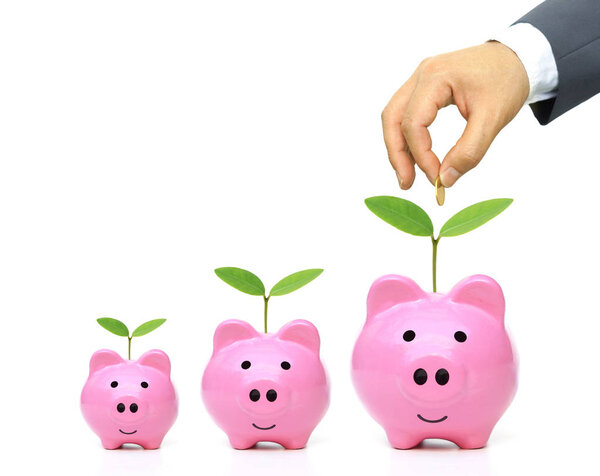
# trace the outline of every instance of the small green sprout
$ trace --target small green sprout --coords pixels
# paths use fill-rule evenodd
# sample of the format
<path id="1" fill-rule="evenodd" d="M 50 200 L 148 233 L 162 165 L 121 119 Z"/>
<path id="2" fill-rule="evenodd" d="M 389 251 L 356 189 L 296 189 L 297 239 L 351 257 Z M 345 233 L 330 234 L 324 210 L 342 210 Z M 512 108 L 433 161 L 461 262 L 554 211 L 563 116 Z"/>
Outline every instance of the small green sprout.
<path id="1" fill-rule="evenodd" d="M 501 213 L 512 203 L 513 199 L 492 199 L 476 203 L 460 211 L 451 217 L 442 227 L 436 239 L 434 235 L 434 229 L 431 219 L 425 211 L 413 202 L 393 196 L 378 196 L 365 199 L 365 203 L 369 210 L 384 221 L 400 230 L 413 235 L 430 237 L 433 245 L 433 291 L 437 292 L 437 247 L 441 237 L 452 237 L 464 234 L 477 228 Z"/>
<path id="2" fill-rule="evenodd" d="M 163 324 L 167 319 L 156 319 L 145 322 L 136 328 L 130 335 L 127 326 L 119 320 L 107 317 L 97 319 L 98 324 L 110 332 L 118 336 L 127 337 L 128 339 L 128 359 L 131 360 L 131 342 L 133 337 L 139 337 L 148 334 Z"/>
<path id="3" fill-rule="evenodd" d="M 249 271 L 240 268 L 232 267 L 223 267 L 215 269 L 216 275 L 226 283 L 244 293 L 263 297 L 264 303 L 264 332 L 267 333 L 267 318 L 268 302 L 271 297 L 288 294 L 306 285 L 320 275 L 324 269 L 308 269 L 294 273 L 282 279 L 274 285 L 267 296 L 265 287 L 262 281 L 254 274 Z"/>

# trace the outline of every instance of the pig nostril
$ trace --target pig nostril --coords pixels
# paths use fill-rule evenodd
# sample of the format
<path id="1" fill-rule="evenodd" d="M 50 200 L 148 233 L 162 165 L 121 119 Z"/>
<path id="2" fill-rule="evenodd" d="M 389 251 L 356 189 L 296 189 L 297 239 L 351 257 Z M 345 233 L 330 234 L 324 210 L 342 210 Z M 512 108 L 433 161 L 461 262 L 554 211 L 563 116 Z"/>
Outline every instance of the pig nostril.
<path id="1" fill-rule="evenodd" d="M 436 372 L 435 379 L 438 384 L 443 386 L 447 384 L 449 380 L 449 374 L 447 370 L 443 368 L 441 368 Z"/>
<path id="2" fill-rule="evenodd" d="M 134 403 L 133 402 L 130 406 L 130 410 L 132 413 L 136 413 L 138 410 L 138 405 Z"/>
<path id="3" fill-rule="evenodd" d="M 119 413 L 123 413 L 125 410 L 125 405 L 123 403 L 119 403 L 117 406 L 117 410 Z"/>
<path id="4" fill-rule="evenodd" d="M 426 383 L 427 379 L 427 373 L 424 369 L 420 368 L 414 372 L 413 378 L 416 384 L 418 385 L 422 385 Z"/>
<path id="5" fill-rule="evenodd" d="M 455 339 L 459 342 L 465 342 L 467 339 L 467 335 L 462 331 L 456 331 L 454 335 Z"/>
<path id="6" fill-rule="evenodd" d="M 260 392 L 256 389 L 252 389 L 250 392 L 249 397 L 251 401 L 255 402 L 259 400 L 260 398 Z"/>
<path id="7" fill-rule="evenodd" d="M 271 389 L 267 391 L 266 397 L 268 401 L 273 402 L 277 399 L 277 393 L 275 390 Z"/>

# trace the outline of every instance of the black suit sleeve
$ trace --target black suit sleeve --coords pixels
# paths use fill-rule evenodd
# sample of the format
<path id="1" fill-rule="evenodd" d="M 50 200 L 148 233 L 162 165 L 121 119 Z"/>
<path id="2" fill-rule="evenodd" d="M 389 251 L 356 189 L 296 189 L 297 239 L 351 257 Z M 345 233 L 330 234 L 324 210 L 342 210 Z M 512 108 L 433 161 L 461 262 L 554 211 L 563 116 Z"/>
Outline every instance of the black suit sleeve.
<path id="1" fill-rule="evenodd" d="M 544 125 L 581 103 L 600 92 L 600 0 L 546 0 L 520 19 L 515 23 L 529 23 L 542 32 L 550 43 L 557 66 L 559 78 L 557 96 L 551 99 L 531 104 L 533 112 L 539 122 Z"/>

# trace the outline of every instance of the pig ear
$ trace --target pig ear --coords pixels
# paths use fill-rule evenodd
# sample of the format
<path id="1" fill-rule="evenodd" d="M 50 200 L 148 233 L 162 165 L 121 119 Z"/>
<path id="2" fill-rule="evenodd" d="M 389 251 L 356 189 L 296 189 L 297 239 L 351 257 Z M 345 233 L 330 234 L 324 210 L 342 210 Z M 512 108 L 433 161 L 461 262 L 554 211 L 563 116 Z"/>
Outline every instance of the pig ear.
<path id="1" fill-rule="evenodd" d="M 417 301 L 426 297 L 426 293 L 411 279 L 400 275 L 386 275 L 377 279 L 371 286 L 367 299 L 367 322 L 373 317 L 399 303 Z"/>
<path id="2" fill-rule="evenodd" d="M 146 351 L 137 361 L 141 365 L 152 367 L 156 369 L 169 376 L 171 371 L 171 365 L 170 360 L 166 353 L 160 350 L 155 350 Z"/>
<path id="3" fill-rule="evenodd" d="M 306 347 L 313 352 L 318 355 L 320 350 L 320 338 L 316 327 L 308 321 L 304 320 L 294 320 L 284 326 L 278 331 L 277 336 L 280 340 L 285 340 L 297 343 Z"/>
<path id="4" fill-rule="evenodd" d="M 125 362 L 124 361 L 119 354 L 111 350 L 104 349 L 95 352 L 92 356 L 90 361 L 89 368 L 91 374 L 103 368 L 112 365 L 114 365 Z"/>
<path id="5" fill-rule="evenodd" d="M 503 323 L 505 310 L 505 302 L 502 290 L 498 283 L 490 277 L 483 275 L 475 275 L 464 279 L 454 286 L 448 295 L 451 301 L 458 303 L 467 304 L 471 305 L 485 311 L 501 322 Z"/>
<path id="6" fill-rule="evenodd" d="M 213 342 L 213 352 L 216 352 L 238 341 L 243 340 L 250 339 L 258 336 L 258 333 L 251 325 L 244 321 L 238 320 L 227 320 L 220 324 L 215 331 Z"/>

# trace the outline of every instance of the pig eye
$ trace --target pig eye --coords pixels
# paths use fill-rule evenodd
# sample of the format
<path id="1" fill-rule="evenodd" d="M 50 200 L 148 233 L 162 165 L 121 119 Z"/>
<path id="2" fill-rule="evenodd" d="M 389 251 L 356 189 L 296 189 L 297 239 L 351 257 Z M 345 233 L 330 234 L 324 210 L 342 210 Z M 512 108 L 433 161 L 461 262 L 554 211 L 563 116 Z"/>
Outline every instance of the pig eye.
<path id="1" fill-rule="evenodd" d="M 290 363 L 286 361 L 282 361 L 281 364 L 282 369 L 287 370 L 289 370 L 291 367 Z"/>
<path id="2" fill-rule="evenodd" d="M 110 385 L 112 388 L 116 388 L 118 386 L 118 382 L 116 381 L 112 381 Z"/>
<path id="3" fill-rule="evenodd" d="M 467 340 L 467 336 L 464 332 L 460 331 L 456 331 L 458 332 L 455 332 L 454 337 L 456 340 L 456 341 L 461 342 L 461 343 L 466 341 Z"/>
<path id="4" fill-rule="evenodd" d="M 415 337 L 416 335 L 414 331 L 412 330 L 406 330 L 408 331 L 404 332 L 403 337 L 404 341 L 408 342 L 412 341 Z"/>
<path id="5" fill-rule="evenodd" d="M 243 361 L 241 365 L 242 369 L 246 370 L 247 369 L 251 367 L 251 362 L 249 361 Z"/>
<path id="6" fill-rule="evenodd" d="M 144 388 L 148 388 L 148 383 L 146 381 L 142 381 L 144 382 L 141 382 L 141 387 Z"/>

